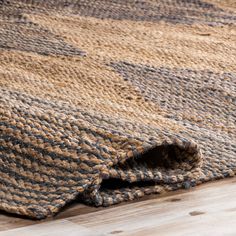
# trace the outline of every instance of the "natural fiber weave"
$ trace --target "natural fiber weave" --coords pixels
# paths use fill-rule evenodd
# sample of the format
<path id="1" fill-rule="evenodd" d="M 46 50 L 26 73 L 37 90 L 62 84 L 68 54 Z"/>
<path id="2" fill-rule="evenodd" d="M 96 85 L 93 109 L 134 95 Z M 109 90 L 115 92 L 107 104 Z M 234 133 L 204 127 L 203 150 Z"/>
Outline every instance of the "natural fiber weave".
<path id="1" fill-rule="evenodd" d="M 236 171 L 236 6 L 234 0 L 60 0 L 0 0 L 0 208 L 6 211 L 37 218 L 41 218 L 55 214 L 67 203 L 77 198 L 84 202 L 98 206 L 105 206 L 140 197 L 146 194 L 159 193 L 180 188 L 188 188 L 207 181 L 235 175 Z"/>

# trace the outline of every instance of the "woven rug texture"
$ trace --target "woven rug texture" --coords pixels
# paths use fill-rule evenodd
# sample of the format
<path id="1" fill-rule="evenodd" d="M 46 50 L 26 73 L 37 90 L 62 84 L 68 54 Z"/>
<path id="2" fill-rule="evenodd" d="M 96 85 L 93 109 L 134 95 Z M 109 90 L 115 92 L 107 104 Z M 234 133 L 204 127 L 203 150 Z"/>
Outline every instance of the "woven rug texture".
<path id="1" fill-rule="evenodd" d="M 54 215 L 68 203 L 74 200 L 97 206 L 108 206 L 154 193 L 160 194 L 169 191 L 183 188 L 188 189 L 204 182 L 235 175 L 236 171 L 236 0 L 33 0 L 0 0 L 0 209 L 9 212 L 39 219 Z"/>

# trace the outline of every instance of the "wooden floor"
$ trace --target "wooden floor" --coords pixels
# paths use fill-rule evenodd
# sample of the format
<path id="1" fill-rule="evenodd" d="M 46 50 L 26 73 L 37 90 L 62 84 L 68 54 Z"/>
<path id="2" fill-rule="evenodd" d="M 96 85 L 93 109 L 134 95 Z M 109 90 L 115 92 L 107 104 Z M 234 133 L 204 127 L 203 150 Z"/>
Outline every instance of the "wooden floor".
<path id="1" fill-rule="evenodd" d="M 24 218 L 14 216 L 1 212 L 0 217 L 0 236 L 13 236 L 22 235 L 27 236 L 31 235 L 44 236 L 59 236 L 116 235 L 133 235 L 137 236 L 150 235 L 176 235 L 208 235 L 236 235 L 236 178 L 224 180 L 202 185 L 191 190 L 182 190 L 166 194 L 165 196 L 161 196 L 155 195 L 146 197 L 140 201 L 126 203 L 108 208 L 96 208 L 90 207 L 77 203 L 72 204 L 63 211 L 53 218 L 42 221 L 34 221 Z"/>

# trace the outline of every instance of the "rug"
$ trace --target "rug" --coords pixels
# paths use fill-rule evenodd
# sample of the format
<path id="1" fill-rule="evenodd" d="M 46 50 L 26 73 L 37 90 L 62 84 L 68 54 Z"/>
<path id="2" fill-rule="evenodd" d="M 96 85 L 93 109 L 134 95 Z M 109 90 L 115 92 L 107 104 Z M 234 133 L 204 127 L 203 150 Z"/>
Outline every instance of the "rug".
<path id="1" fill-rule="evenodd" d="M 159 194 L 169 191 L 183 188 L 188 189 L 205 182 L 235 175 L 236 171 L 236 5 L 234 0 L 55 0 L 0 0 L 0 209 L 9 212 L 39 219 L 54 215 L 68 203 L 74 200 L 97 206 L 108 206 L 154 193 Z"/>

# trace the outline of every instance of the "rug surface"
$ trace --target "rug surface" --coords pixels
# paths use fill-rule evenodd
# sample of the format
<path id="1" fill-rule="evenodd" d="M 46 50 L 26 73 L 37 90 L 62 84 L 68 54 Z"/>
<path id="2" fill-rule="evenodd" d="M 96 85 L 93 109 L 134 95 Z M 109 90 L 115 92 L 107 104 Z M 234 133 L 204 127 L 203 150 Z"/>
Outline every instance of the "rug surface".
<path id="1" fill-rule="evenodd" d="M 141 197 L 146 194 L 157 193 L 183 188 L 189 188 L 204 182 L 235 175 L 236 171 L 236 7 L 235 0 L 43 0 L 0 0 L 0 209 L 14 213 L 40 219 L 55 214 L 67 203 L 75 199 L 97 206 L 105 206 Z"/>

